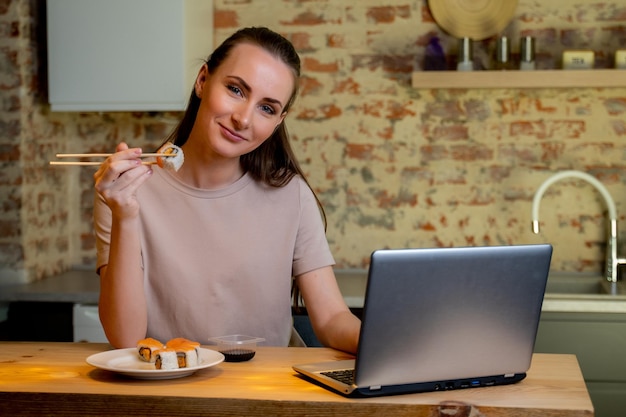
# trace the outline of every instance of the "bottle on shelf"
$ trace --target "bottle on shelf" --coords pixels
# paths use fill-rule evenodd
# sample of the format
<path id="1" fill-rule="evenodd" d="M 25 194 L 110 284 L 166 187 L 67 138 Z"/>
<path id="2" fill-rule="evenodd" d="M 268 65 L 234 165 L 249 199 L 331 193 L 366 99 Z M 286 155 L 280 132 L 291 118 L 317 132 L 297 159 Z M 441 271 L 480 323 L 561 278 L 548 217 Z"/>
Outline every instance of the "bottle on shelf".
<path id="1" fill-rule="evenodd" d="M 448 69 L 445 53 L 441 45 L 438 37 L 432 37 L 429 42 L 425 49 L 423 69 L 426 71 L 443 71 Z"/>
<path id="2" fill-rule="evenodd" d="M 520 70 L 535 70 L 536 67 L 535 62 L 535 39 L 531 36 L 523 36 L 520 40 Z"/>
<path id="3" fill-rule="evenodd" d="M 467 37 L 459 39 L 458 50 L 457 71 L 473 71 L 473 60 L 472 39 Z"/>
<path id="4" fill-rule="evenodd" d="M 496 50 L 496 57 L 494 66 L 496 70 L 508 70 L 513 69 L 511 60 L 510 45 L 509 38 L 505 36 L 502 36 L 497 39 Z"/>

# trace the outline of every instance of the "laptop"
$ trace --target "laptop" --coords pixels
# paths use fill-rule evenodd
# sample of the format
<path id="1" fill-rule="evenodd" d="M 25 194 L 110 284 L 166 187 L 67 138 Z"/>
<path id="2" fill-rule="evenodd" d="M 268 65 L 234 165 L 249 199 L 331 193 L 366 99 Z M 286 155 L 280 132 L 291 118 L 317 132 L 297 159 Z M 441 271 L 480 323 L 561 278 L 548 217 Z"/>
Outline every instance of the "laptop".
<path id="1" fill-rule="evenodd" d="M 552 246 L 548 244 L 531 245 L 417 249 L 385 249 L 372 252 L 367 282 L 358 351 L 354 360 L 347 360 L 293 365 L 297 375 L 346 396 L 364 397 L 491 386 L 516 383 L 524 379 L 531 362 L 552 253 Z"/>

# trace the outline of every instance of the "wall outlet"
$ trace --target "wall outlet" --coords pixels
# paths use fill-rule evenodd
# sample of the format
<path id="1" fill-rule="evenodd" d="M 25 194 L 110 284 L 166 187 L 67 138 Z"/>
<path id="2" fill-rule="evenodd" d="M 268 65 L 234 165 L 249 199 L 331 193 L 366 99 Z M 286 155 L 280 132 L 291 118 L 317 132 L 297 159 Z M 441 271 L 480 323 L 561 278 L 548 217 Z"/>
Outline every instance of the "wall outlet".
<path id="1" fill-rule="evenodd" d="M 593 51 L 581 50 L 575 50 L 570 51 L 563 51 L 563 69 L 569 70 L 576 69 L 593 69 L 595 56 Z"/>

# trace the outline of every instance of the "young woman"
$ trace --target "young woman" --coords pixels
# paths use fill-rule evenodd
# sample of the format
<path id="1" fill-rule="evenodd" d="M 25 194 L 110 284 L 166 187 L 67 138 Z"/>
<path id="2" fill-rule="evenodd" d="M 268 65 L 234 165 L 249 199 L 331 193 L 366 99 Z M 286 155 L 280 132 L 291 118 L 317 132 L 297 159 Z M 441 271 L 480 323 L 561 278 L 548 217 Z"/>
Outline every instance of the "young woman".
<path id="1" fill-rule="evenodd" d="M 164 340 L 176 337 L 184 337 L 205 343 L 207 338 L 231 334 L 246 334 L 265 338 L 269 345 L 287 346 L 292 338 L 291 297 L 292 276 L 300 291 L 318 339 L 327 346 L 354 353 L 358 343 L 360 322 L 345 305 L 332 270 L 333 260 L 325 236 L 324 226 L 317 199 L 306 181 L 290 147 L 284 120 L 297 94 L 300 65 L 299 57 L 289 41 L 267 28 L 245 28 L 235 33 L 213 52 L 198 74 L 187 109 L 179 125 L 168 140 L 181 147 L 185 158 L 181 168 L 176 172 L 140 164 L 141 150 L 121 143 L 94 175 L 96 194 L 94 217 L 98 254 L 97 266 L 101 279 L 99 310 L 102 323 L 110 343 L 116 347 L 131 347 L 146 336 Z"/>

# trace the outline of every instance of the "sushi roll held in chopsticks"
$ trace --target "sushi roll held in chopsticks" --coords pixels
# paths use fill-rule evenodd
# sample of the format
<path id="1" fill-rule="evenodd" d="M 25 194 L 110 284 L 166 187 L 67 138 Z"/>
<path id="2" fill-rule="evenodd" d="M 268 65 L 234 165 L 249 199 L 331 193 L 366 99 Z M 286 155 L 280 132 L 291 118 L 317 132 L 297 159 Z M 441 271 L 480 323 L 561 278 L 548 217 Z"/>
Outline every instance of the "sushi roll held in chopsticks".
<path id="1" fill-rule="evenodd" d="M 173 155 L 175 156 L 161 157 L 162 156 L 157 157 L 157 163 L 159 167 L 169 170 L 174 171 L 178 171 L 184 162 L 184 156 L 183 152 L 181 148 L 169 142 L 168 142 L 159 149 L 158 153 L 169 155 Z"/>

